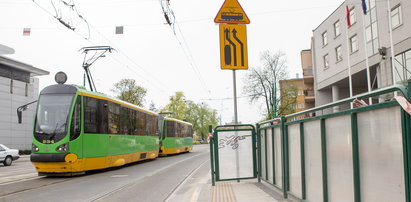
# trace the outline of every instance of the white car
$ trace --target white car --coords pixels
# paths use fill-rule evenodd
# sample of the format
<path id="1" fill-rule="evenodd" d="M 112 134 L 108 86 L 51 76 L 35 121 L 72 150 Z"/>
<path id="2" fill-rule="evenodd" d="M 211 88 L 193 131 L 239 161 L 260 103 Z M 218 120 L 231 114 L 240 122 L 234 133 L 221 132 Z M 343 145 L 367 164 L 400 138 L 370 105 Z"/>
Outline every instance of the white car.
<path id="1" fill-rule="evenodd" d="M 3 163 L 5 167 L 6 166 L 10 166 L 12 163 L 12 161 L 17 160 L 19 157 L 19 151 L 15 149 L 10 149 L 7 147 L 1 144 L 0 145 L 0 163 Z"/>

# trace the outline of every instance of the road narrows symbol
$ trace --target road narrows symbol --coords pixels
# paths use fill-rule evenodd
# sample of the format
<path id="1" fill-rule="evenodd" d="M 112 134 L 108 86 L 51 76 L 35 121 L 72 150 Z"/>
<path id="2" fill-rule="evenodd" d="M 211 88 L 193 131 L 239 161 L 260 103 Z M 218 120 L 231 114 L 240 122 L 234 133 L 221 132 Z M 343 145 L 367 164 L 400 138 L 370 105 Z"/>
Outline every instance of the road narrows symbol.
<path id="1" fill-rule="evenodd" d="M 236 45 L 232 40 L 231 42 L 230 35 L 230 31 L 227 27 L 224 32 L 225 32 L 225 36 L 226 40 L 230 43 L 233 48 L 234 62 L 234 66 L 237 66 L 237 54 L 236 50 L 237 51 Z M 230 53 L 231 55 L 231 52 Z"/>
<path id="2" fill-rule="evenodd" d="M 232 30 L 232 31 L 234 39 L 240 44 L 241 48 L 241 66 L 244 66 L 244 45 L 238 37 L 237 39 L 237 32 L 235 28 Z"/>

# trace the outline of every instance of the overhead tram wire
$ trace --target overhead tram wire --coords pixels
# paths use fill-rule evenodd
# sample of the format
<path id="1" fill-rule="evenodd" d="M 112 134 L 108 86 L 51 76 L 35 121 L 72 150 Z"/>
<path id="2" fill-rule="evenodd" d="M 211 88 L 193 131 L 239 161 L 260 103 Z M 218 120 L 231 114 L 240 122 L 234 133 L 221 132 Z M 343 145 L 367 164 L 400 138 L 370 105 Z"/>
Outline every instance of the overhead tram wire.
<path id="1" fill-rule="evenodd" d="M 162 83 L 162 82 L 147 71 L 140 65 L 137 63 L 117 46 L 117 45 L 110 41 L 107 37 L 97 30 L 94 26 L 90 25 L 91 28 L 101 36 L 105 40 L 114 47 L 119 53 L 125 57 L 132 63 L 140 69 L 150 77 L 156 80 L 160 85 L 159 85 L 156 83 L 151 81 L 145 77 L 140 74 L 139 74 L 134 70 L 132 69 L 127 65 L 122 62 L 118 59 L 114 57 L 113 57 L 117 62 L 121 64 L 134 73 L 141 78 L 142 78 L 149 83 L 150 83 L 154 86 L 158 86 L 156 88 L 162 91 L 163 92 L 167 93 L 167 91 L 170 92 L 175 92 L 165 87 L 168 86 L 163 84 Z"/>
<path id="2" fill-rule="evenodd" d="M 162 85 L 156 86 L 157 84 L 152 82 L 148 79 L 140 74 L 139 74 L 134 70 L 129 67 L 129 65 L 125 64 L 115 57 L 116 56 L 111 55 L 110 57 L 114 59 L 116 62 L 125 67 L 129 70 L 133 72 L 134 74 L 140 78 L 141 78 L 149 83 L 151 83 L 153 87 L 154 87 L 161 91 L 166 93 L 169 92 L 173 92 L 173 91 L 165 87 L 167 85 Z M 157 80 L 156 78 L 151 75 L 143 68 L 135 62 L 127 55 L 116 46 L 115 50 L 116 49 L 117 50 L 133 63 L 149 75 Z M 109 39 L 102 34 L 95 28 L 90 24 L 86 23 L 108 42 L 112 44 L 113 44 Z M 54 18 L 55 16 L 46 9 L 33 0 L 34 3 L 40 8 L 48 14 Z M 75 33 L 80 37 L 83 39 L 84 39 L 90 43 L 92 45 L 96 46 L 97 44 L 88 38 L 88 39 L 76 32 L 73 33 Z"/>
<path id="3" fill-rule="evenodd" d="M 169 0 L 160 0 L 160 2 L 164 16 L 168 25 L 169 25 L 179 45 L 183 51 L 184 54 L 190 66 L 193 70 L 196 76 L 200 81 L 200 83 L 203 89 L 210 98 L 211 96 L 210 92 L 208 89 L 205 82 L 201 75 L 201 72 L 199 71 L 188 45 L 183 34 L 174 14 L 174 13 L 170 7 L 170 5 Z M 183 41 L 183 43 L 182 43 L 177 34 L 175 29 L 175 25 L 176 23 L 180 34 Z"/>

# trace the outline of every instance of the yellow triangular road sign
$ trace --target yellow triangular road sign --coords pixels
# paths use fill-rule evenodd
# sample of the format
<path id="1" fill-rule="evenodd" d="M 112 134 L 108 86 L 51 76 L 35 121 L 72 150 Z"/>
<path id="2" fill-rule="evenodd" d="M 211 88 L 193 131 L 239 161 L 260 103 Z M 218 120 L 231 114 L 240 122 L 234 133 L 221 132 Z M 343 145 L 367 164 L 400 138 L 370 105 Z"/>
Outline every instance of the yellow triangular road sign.
<path id="1" fill-rule="evenodd" d="M 246 14 L 239 3 L 238 0 L 225 0 L 217 15 L 214 20 L 215 23 L 220 23 L 241 24 L 248 24 L 251 22 L 250 21 Z"/>

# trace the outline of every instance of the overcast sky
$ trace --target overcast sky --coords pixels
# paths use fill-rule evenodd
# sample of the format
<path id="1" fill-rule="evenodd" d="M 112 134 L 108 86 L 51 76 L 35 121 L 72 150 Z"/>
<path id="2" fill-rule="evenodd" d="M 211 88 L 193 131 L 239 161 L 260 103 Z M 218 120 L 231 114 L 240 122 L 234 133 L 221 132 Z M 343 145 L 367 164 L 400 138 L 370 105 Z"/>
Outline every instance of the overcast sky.
<path id="1" fill-rule="evenodd" d="M 70 12 L 57 0 L 0 0 L 0 43 L 15 49 L 16 53 L 7 56 L 48 71 L 50 75 L 40 77 L 40 90 L 48 85 L 54 84 L 54 74 L 61 70 L 68 74 L 68 84 L 83 84 L 83 70 L 81 66 L 84 56 L 79 50 L 85 46 L 108 45 L 118 50 L 99 60 L 90 67 L 98 91 L 112 95 L 113 84 L 124 78 L 135 78 L 140 86 L 147 88 L 146 109 L 152 101 L 159 108 L 163 107 L 169 102 L 169 97 L 177 91 L 182 91 L 188 99 L 197 103 L 204 102 L 220 113 L 223 123 L 233 121 L 233 93 L 232 70 L 220 70 L 219 35 L 218 26 L 213 21 L 224 0 L 169 0 L 177 22 L 174 26 L 175 33 L 165 20 L 159 0 L 78 0 L 74 2 L 79 14 L 88 21 L 90 29 L 90 38 L 87 40 L 82 37 L 89 36 L 87 27 L 74 12 Z M 310 49 L 310 39 L 313 30 L 343 2 L 342 0 L 290 0 L 286 1 L 270 0 L 239 0 L 252 23 L 247 25 L 248 59 L 250 68 L 261 66 L 259 54 L 267 49 L 272 52 L 281 51 L 286 54 L 290 78 L 295 78 L 298 72 L 301 78 L 300 50 Z M 242 123 L 254 123 L 262 119 L 261 103 L 250 105 L 242 90 L 246 70 L 241 70 L 237 72 L 238 118 Z M 52 1 L 57 11 L 61 11 L 63 20 L 72 21 L 75 32 L 68 29 L 54 18 L 55 11 L 51 3 Z M 124 26 L 124 34 L 115 35 L 115 26 Z M 30 36 L 23 36 L 23 28 L 31 28 Z"/>

